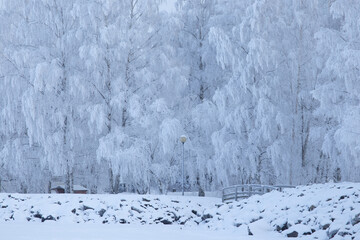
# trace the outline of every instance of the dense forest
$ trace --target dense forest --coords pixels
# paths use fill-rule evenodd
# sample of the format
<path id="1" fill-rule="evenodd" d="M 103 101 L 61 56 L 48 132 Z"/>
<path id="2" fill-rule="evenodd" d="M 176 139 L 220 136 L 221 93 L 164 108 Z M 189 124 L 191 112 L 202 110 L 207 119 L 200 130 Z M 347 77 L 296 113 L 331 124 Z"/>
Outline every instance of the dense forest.
<path id="1" fill-rule="evenodd" d="M 164 193 L 181 187 L 182 143 L 178 140 L 181 135 L 188 136 L 184 148 L 186 190 L 215 190 L 227 185 L 243 183 L 286 184 L 295 185 L 331 181 L 360 181 L 360 0 L 177 0 L 175 13 L 159 10 L 161 0 L 0 0 L 0 191 L 15 192 L 48 192 L 49 182 L 56 176 L 65 176 L 67 192 L 71 192 L 72 184 L 81 184 L 89 188 L 92 193 L 117 193 L 124 184 L 128 191 L 143 193 L 153 191 Z"/>

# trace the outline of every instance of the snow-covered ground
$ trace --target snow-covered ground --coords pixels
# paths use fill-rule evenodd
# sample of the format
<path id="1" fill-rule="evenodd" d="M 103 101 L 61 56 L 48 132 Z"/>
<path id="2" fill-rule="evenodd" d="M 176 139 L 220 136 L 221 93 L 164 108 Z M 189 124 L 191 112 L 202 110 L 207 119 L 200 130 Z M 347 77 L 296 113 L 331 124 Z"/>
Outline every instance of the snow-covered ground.
<path id="1" fill-rule="evenodd" d="M 0 194 L 0 233 L 1 239 L 32 239 L 35 233 L 38 239 L 120 239 L 173 239 L 251 239 L 281 239 L 289 237 L 296 237 L 304 239 L 360 239 L 360 183 L 344 183 L 338 184 L 330 183 L 299 187 L 281 192 L 272 192 L 262 196 L 258 195 L 238 202 L 223 204 L 220 199 L 211 197 L 201 198 L 189 196 L 162 196 L 148 195 L 144 196 L 119 194 L 120 195 L 42 195 Z"/>
<path id="2" fill-rule="evenodd" d="M 263 240 L 273 240 L 284 239 L 281 235 L 274 232 L 261 232 L 255 237 L 242 234 L 235 230 L 220 231 L 216 231 L 205 229 L 198 229 L 192 228 L 186 229 L 182 229 L 178 226 L 172 226 L 146 225 L 142 226 L 110 224 L 106 225 L 102 225 L 90 223 L 86 224 L 42 223 L 0 223 L 0 239 L 13 240 L 94 240 L 170 240 L 240 240 L 246 240 L 250 239 Z"/>

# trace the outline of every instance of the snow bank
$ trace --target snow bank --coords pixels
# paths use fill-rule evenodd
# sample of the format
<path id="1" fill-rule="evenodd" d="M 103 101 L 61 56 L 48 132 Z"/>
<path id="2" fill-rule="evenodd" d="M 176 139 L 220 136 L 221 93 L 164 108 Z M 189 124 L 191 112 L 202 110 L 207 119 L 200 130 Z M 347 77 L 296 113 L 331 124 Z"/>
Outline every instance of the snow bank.
<path id="1" fill-rule="evenodd" d="M 113 224 L 111 223 L 138 225 L 175 225 L 187 228 L 200 228 L 218 230 L 233 230 L 255 236 L 264 232 L 278 232 L 285 237 L 296 237 L 306 239 L 360 239 L 360 183 L 347 183 L 335 184 L 326 184 L 298 187 L 294 189 L 288 189 L 284 192 L 275 191 L 261 196 L 259 195 L 237 202 L 223 204 L 219 198 L 202 198 L 187 196 L 161 196 L 147 195 L 143 196 L 122 194 L 116 195 L 44 195 L 0 194 L 0 222 L 16 222 L 21 223 L 34 222 L 86 223 Z"/>

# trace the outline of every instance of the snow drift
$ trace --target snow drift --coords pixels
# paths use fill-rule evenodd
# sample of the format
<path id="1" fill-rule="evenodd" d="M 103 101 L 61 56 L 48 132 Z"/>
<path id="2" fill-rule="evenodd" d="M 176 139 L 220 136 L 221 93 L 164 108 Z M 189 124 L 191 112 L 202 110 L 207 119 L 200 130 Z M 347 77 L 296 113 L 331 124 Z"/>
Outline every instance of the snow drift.
<path id="1" fill-rule="evenodd" d="M 274 191 L 264 195 L 256 195 L 238 202 L 224 203 L 218 198 L 206 198 L 171 196 L 137 195 L 46 195 L 0 194 L 0 222 L 8 221 L 23 222 L 44 222 L 51 221 L 63 223 L 84 223 L 152 225 L 150 224 L 180 225 L 191 228 L 197 227 L 218 230 L 230 230 L 234 229 L 254 236 L 261 231 L 277 231 L 285 237 L 296 237 L 306 239 L 360 239 L 360 183 L 343 183 L 337 184 L 329 183 L 307 186 L 303 186 L 281 192 Z"/>

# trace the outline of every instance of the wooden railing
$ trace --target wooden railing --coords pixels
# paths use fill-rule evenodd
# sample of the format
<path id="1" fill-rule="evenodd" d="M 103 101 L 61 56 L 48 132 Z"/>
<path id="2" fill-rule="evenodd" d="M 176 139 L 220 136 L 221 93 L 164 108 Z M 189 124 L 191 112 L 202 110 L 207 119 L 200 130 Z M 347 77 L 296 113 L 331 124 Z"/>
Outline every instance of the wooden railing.
<path id="1" fill-rule="evenodd" d="M 222 200 L 223 202 L 231 200 L 233 200 L 238 201 L 236 200 L 247 198 L 253 195 L 258 194 L 263 195 L 261 194 L 267 193 L 273 190 L 283 191 L 284 188 L 294 188 L 294 186 L 280 185 L 275 186 L 267 185 L 249 184 L 245 184 L 247 185 L 241 185 L 231 186 L 223 189 L 222 192 Z"/>

